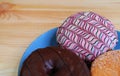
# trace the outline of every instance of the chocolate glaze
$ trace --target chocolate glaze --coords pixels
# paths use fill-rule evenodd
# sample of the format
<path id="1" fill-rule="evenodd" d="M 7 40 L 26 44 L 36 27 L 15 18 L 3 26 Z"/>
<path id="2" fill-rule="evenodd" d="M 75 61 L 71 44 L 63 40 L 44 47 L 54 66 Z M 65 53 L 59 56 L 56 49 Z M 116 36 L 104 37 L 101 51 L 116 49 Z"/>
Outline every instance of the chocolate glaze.
<path id="1" fill-rule="evenodd" d="M 35 50 L 25 61 L 23 64 L 20 74 L 20 76 L 90 76 L 90 74 L 89 70 L 83 60 L 82 60 L 72 52 L 65 49 L 63 49 L 59 47 L 46 47 L 48 48 L 39 49 Z"/>

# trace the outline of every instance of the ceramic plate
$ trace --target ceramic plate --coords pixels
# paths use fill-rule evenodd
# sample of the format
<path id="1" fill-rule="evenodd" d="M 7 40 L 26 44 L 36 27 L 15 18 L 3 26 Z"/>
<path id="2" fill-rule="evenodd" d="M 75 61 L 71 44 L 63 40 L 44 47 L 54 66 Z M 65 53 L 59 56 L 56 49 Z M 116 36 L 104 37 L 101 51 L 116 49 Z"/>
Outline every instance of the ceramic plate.
<path id="1" fill-rule="evenodd" d="M 57 31 L 57 28 L 55 28 L 50 30 L 45 33 L 41 35 L 37 38 L 31 43 L 24 53 L 20 62 L 19 69 L 18 69 L 18 73 L 20 73 L 20 69 L 21 69 L 22 65 L 26 58 L 29 56 L 35 49 L 38 49 L 38 48 L 44 48 L 48 46 L 57 46 L 57 42 L 56 42 L 56 31 Z M 118 37 L 119 37 L 119 41 L 114 49 L 114 50 L 117 50 L 120 49 L 120 31 L 117 31 Z M 20 75 L 18 74 L 18 75 Z"/>

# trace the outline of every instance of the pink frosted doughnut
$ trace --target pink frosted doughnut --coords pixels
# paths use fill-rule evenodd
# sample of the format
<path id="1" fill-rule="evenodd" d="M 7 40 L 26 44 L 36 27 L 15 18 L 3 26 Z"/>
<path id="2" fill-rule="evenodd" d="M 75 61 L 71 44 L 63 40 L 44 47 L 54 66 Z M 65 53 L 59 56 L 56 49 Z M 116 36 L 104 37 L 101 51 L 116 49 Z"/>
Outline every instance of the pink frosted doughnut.
<path id="1" fill-rule="evenodd" d="M 81 12 L 79 13 L 78 13 L 67 18 L 63 23 L 58 29 L 57 32 L 57 40 L 60 46 L 62 46 L 64 48 L 68 49 L 72 51 L 82 58 L 83 59 L 90 61 L 94 60 L 96 57 L 105 52 L 109 50 L 109 49 L 113 49 L 118 41 L 117 33 L 116 32 L 112 23 L 107 19 L 93 12 Z"/>

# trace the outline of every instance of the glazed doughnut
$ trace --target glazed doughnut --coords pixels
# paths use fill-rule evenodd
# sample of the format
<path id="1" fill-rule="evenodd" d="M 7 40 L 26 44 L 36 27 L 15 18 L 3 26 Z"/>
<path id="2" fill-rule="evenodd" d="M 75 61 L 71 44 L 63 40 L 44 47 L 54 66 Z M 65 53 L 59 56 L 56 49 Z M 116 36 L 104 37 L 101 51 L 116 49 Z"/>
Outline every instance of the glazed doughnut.
<path id="1" fill-rule="evenodd" d="M 63 49 L 59 47 L 46 47 L 48 48 L 39 49 L 35 50 L 25 61 L 23 64 L 20 74 L 20 76 L 90 76 L 90 73 L 86 65 L 83 60 L 82 60 L 76 55 L 72 52 L 65 49 Z"/>
<path id="2" fill-rule="evenodd" d="M 107 52 L 99 56 L 98 55 L 98 59 L 97 57 L 93 63 L 92 62 L 91 72 L 92 76 L 120 76 L 120 51 L 111 51 Z"/>
<path id="3" fill-rule="evenodd" d="M 78 13 L 67 18 L 59 28 L 58 26 L 57 35 L 57 41 L 62 48 L 64 48 L 68 49 L 72 51 L 79 56 L 81 56 L 79 57 L 88 61 L 92 61 L 98 56 L 101 54 L 102 54 L 110 49 L 113 49 L 118 41 L 118 37 L 113 25 L 109 20 L 93 12 L 81 12 L 79 13 Z"/>

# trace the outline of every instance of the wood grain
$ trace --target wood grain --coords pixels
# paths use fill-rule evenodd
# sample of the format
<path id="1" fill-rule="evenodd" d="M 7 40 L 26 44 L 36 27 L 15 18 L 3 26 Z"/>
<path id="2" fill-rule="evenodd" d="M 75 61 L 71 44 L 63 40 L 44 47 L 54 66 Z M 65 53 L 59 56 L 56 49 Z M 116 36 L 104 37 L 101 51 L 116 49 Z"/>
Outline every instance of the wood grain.
<path id="1" fill-rule="evenodd" d="M 120 0 L 78 0 L 63 0 L 65 1 L 57 0 L 50 0 L 52 1 L 46 0 L 6 0 L 6 2 L 2 2 L 5 0 L 1 0 L 0 5 L 0 76 L 17 76 L 19 63 L 22 56 L 25 50 L 30 43 L 37 37 L 41 34 L 50 29 L 56 27 L 60 26 L 60 25 L 65 19 L 66 18 L 71 15 L 81 11 L 93 11 L 109 19 L 114 24 L 116 29 L 119 30 L 120 30 Z"/>

